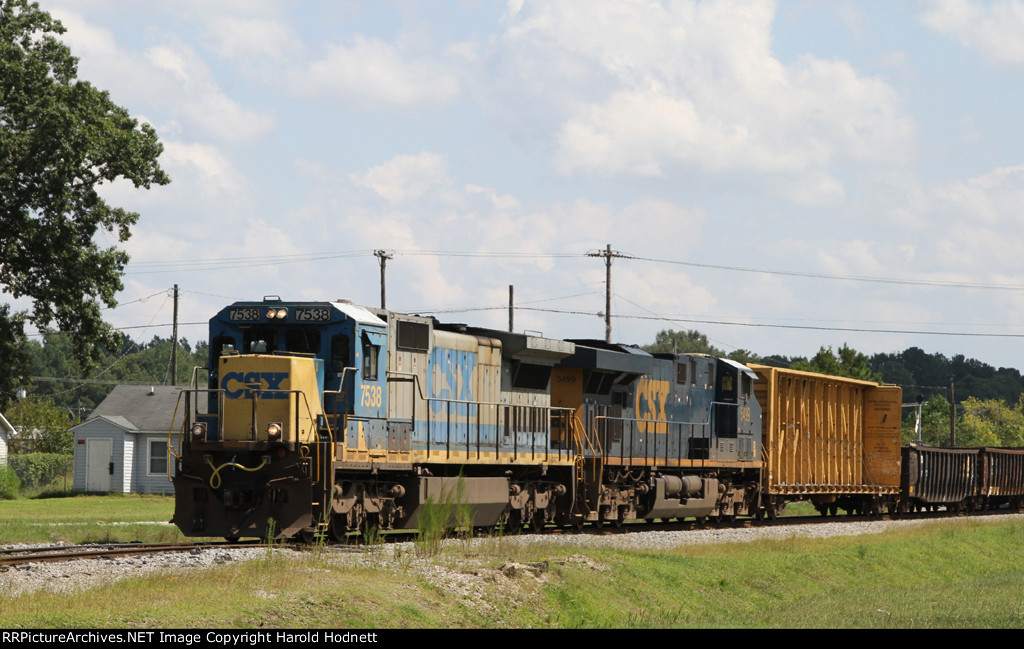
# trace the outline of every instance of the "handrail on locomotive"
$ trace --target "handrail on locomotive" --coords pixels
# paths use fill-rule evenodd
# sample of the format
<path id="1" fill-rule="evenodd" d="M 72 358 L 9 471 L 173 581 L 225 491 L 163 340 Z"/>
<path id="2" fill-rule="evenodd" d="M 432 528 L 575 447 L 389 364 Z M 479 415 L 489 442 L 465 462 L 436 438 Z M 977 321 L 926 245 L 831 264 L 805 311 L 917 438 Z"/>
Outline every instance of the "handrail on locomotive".
<path id="1" fill-rule="evenodd" d="M 192 426 L 197 423 L 199 412 L 199 394 L 204 393 L 208 396 L 213 393 L 217 393 L 218 413 L 223 413 L 224 407 L 225 389 L 218 389 L 191 387 L 180 392 L 178 396 L 168 436 L 168 451 L 178 462 L 182 456 L 174 451 L 175 445 L 172 441 L 179 408 L 183 398 L 185 403 L 185 412 L 181 427 L 178 431 L 177 446 L 180 452 L 183 436 L 192 430 Z M 306 413 L 312 421 L 316 421 L 306 393 L 300 390 L 265 389 L 255 384 L 250 387 L 250 397 L 240 397 L 251 399 L 253 403 L 250 427 L 252 437 L 249 441 L 258 441 L 257 434 L 259 428 L 257 403 L 264 393 L 275 395 L 286 395 L 290 402 L 293 397 L 298 407 L 300 396 Z M 320 471 L 322 464 L 319 444 L 312 444 L 315 448 L 315 459 L 316 473 L 313 477 L 318 483 L 321 479 Z M 333 447 L 333 433 L 328 420 L 324 416 L 322 430 L 329 442 Z M 308 445 L 302 443 L 296 438 L 294 445 L 300 449 L 305 449 L 302 454 L 308 458 Z M 301 410 L 295 406 L 295 430 L 298 431 L 301 415 Z M 168 462 L 168 478 L 170 479 L 174 463 Z"/>

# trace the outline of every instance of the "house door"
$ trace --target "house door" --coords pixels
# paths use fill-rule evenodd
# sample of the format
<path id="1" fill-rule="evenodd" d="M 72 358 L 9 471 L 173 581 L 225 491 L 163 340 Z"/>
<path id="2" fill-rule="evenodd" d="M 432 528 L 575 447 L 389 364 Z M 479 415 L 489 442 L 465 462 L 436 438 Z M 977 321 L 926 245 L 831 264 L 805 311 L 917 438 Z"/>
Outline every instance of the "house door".
<path id="1" fill-rule="evenodd" d="M 111 488 L 112 466 L 112 439 L 86 439 L 86 491 L 93 492 L 109 492 Z"/>

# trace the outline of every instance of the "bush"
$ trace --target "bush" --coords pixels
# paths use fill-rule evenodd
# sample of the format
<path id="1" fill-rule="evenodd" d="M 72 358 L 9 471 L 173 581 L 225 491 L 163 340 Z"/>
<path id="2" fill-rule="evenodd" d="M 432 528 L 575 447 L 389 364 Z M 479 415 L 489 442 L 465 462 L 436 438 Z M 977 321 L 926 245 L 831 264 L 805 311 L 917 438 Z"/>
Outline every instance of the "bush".
<path id="1" fill-rule="evenodd" d="M 0 499 L 4 499 L 9 500 L 17 498 L 21 487 L 21 482 L 14 470 L 7 466 L 0 466 Z"/>
<path id="2" fill-rule="evenodd" d="M 8 462 L 10 467 L 19 479 L 23 488 L 31 490 L 38 489 L 46 486 L 64 475 L 68 466 L 72 459 L 72 455 L 48 453 L 30 453 L 8 456 Z"/>

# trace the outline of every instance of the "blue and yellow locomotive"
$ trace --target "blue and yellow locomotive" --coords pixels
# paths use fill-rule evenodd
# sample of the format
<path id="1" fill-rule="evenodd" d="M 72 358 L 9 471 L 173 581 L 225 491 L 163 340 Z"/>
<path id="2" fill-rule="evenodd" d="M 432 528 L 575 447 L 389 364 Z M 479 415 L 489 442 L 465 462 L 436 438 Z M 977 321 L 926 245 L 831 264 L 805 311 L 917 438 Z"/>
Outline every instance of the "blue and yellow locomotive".
<path id="1" fill-rule="evenodd" d="M 362 307 L 346 302 L 289 302 L 269 298 L 230 305 L 210 320 L 209 384 L 184 391 L 174 427 L 175 524 L 189 537 L 310 537 L 324 532 L 339 540 L 372 526 L 382 529 L 415 529 L 427 503 L 456 499 L 470 513 L 463 524 L 508 529 L 657 518 L 728 516 L 761 512 L 761 413 L 753 394 L 754 372 L 736 362 L 699 355 L 650 355 L 637 348 L 594 341 L 564 340 L 438 322 L 432 318 Z"/>

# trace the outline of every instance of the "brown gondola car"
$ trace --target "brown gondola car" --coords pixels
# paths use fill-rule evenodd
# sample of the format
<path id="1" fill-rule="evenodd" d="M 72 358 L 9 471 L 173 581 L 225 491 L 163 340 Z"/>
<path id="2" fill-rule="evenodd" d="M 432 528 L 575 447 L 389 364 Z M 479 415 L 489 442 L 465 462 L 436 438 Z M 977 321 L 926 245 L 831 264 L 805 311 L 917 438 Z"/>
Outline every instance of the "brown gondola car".
<path id="1" fill-rule="evenodd" d="M 915 511 L 943 507 L 948 510 L 965 510 L 973 506 L 978 495 L 981 482 L 980 461 L 981 451 L 976 448 L 955 449 L 920 446 L 907 446 L 902 449 L 903 458 L 901 511 Z"/>
<path id="2" fill-rule="evenodd" d="M 1024 503 L 1024 449 L 998 448 L 987 447 L 980 449 L 980 478 L 979 495 L 986 506 L 992 508 L 1008 505 L 1013 509 L 1020 509 Z"/>

